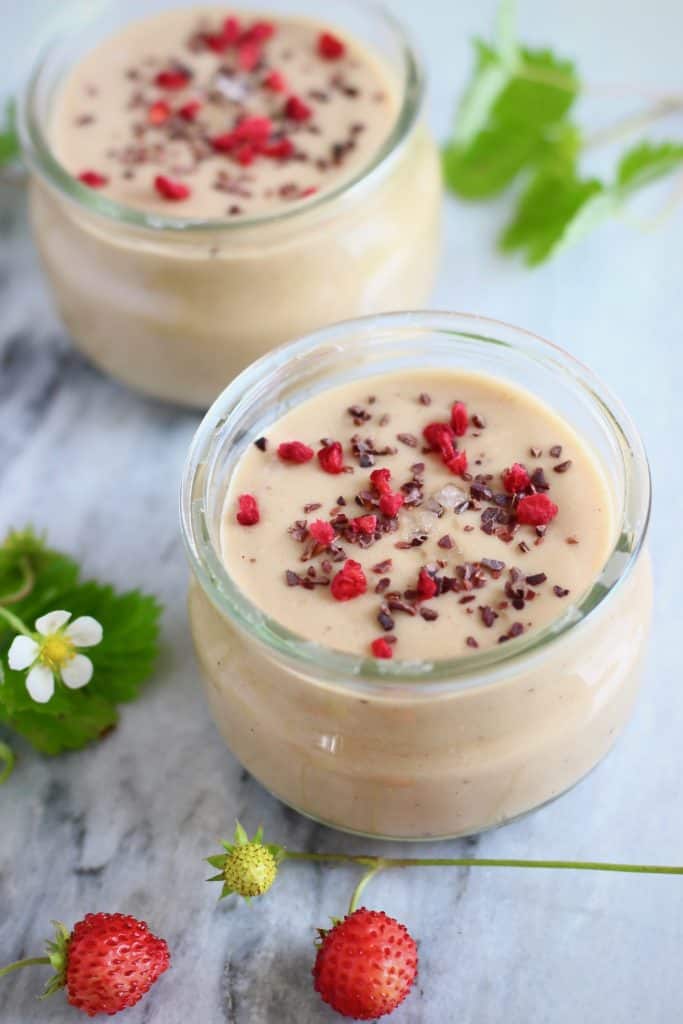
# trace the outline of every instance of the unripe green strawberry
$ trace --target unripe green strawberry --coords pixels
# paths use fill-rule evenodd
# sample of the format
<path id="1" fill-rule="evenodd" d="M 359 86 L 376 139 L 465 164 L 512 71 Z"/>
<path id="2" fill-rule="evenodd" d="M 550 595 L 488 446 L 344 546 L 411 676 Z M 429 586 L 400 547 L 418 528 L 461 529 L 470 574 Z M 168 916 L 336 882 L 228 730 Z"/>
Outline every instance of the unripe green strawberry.
<path id="1" fill-rule="evenodd" d="M 252 840 L 237 821 L 233 843 L 222 842 L 226 853 L 207 858 L 208 863 L 219 869 L 219 873 L 208 880 L 224 882 L 220 899 L 234 892 L 249 902 L 252 897 L 265 894 L 271 887 L 276 878 L 278 865 L 284 851 L 280 846 L 262 844 L 263 833 L 260 827 Z"/>
<path id="2" fill-rule="evenodd" d="M 276 860 L 270 850 L 259 842 L 252 841 L 243 846 L 237 846 L 227 855 L 223 872 L 225 881 L 231 890 L 244 897 L 252 897 L 265 894 L 273 884 L 277 871 Z"/>

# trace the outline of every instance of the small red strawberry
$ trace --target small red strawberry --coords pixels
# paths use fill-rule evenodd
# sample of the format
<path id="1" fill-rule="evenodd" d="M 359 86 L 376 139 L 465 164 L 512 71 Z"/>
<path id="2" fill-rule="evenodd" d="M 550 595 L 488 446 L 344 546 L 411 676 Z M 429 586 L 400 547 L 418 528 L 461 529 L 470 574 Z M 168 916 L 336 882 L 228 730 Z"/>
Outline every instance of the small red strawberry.
<path id="1" fill-rule="evenodd" d="M 382 912 L 359 908 L 322 935 L 322 939 L 313 969 L 314 987 L 324 1001 L 340 1014 L 360 1020 L 374 1019 L 393 1012 L 409 993 L 417 975 L 418 956 L 416 944 L 404 925 Z"/>
<path id="2" fill-rule="evenodd" d="M 170 965 L 170 956 L 166 942 L 151 933 L 146 923 L 122 914 L 97 913 L 87 915 L 75 925 L 70 934 L 62 923 L 55 922 L 56 939 L 47 943 L 48 956 L 18 962 L 0 970 L 0 977 L 19 967 L 40 963 L 51 964 L 57 972 L 46 987 L 45 996 L 65 987 L 68 1003 L 91 1016 L 102 1014 L 113 1015 L 136 1004 Z"/>

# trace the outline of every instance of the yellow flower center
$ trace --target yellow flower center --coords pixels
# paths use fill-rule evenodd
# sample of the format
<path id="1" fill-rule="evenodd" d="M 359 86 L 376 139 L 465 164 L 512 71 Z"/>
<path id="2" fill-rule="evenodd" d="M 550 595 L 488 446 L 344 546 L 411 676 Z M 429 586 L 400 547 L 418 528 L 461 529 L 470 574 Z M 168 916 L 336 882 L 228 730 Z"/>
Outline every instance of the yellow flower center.
<path id="1" fill-rule="evenodd" d="M 56 633 L 47 637 L 42 644 L 40 654 L 40 660 L 53 671 L 57 671 L 74 657 L 76 649 L 73 643 L 63 633 Z"/>

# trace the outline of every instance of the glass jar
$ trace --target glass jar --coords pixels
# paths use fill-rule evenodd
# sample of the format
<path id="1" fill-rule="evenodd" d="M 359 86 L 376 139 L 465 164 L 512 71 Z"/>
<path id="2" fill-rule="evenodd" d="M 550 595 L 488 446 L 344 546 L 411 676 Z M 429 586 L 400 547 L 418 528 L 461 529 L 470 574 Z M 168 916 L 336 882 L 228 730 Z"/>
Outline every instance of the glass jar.
<path id="1" fill-rule="evenodd" d="M 400 89 L 399 113 L 390 133 L 370 164 L 353 177 L 303 206 L 242 219 L 205 221 L 147 214 L 119 204 L 74 180 L 53 157 L 49 137 L 51 112 L 62 79 L 79 57 L 131 19 L 129 4 L 61 4 L 56 20 L 59 30 L 36 64 L 24 92 L 19 117 L 24 157 L 31 171 L 31 210 L 34 235 L 59 311 L 76 345 L 99 367 L 134 388 L 166 400 L 206 407 L 232 378 L 251 361 L 287 339 L 341 319 L 392 309 L 414 308 L 424 302 L 433 284 L 440 241 L 441 183 L 438 151 L 421 120 L 424 86 L 422 68 L 402 27 L 383 8 L 357 0 L 334 0 L 324 6 L 324 19 L 363 40 L 383 61 Z M 321 16 L 318 0 L 276 0 L 267 5 L 270 13 Z M 145 0 L 134 5 L 134 18 L 186 4 L 182 0 Z M 243 0 L 239 9 L 261 9 L 258 0 Z"/>
<path id="2" fill-rule="evenodd" d="M 649 518 L 650 484 L 647 461 L 637 430 L 619 403 L 587 369 L 562 350 L 522 330 L 474 316 L 442 313 L 391 314 L 340 324 L 276 350 L 241 374 L 210 409 L 193 440 L 182 483 L 182 526 L 191 566 L 190 621 L 210 707 L 227 744 L 248 770 L 280 800 L 326 825 L 375 837 L 413 839 L 469 835 L 501 824 L 558 796 L 589 772 L 611 747 L 632 711 L 651 618 L 650 561 L 643 546 Z M 612 493 L 618 527 L 610 557 L 589 591 L 549 626 L 491 650 L 435 662 L 378 661 L 331 650 L 296 636 L 266 617 L 236 588 L 219 555 L 219 527 L 227 485 L 240 454 L 291 406 L 320 391 L 353 380 L 411 367 L 477 370 L 518 384 L 541 397 L 574 427 L 600 460 Z"/>

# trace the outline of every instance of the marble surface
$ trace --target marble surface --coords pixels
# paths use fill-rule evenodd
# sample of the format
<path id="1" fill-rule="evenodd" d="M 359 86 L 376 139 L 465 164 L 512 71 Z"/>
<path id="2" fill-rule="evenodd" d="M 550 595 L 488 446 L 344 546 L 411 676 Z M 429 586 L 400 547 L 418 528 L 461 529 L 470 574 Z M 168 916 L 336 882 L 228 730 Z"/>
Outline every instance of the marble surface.
<path id="1" fill-rule="evenodd" d="M 248 908 L 229 899 L 217 907 L 201 861 L 237 816 L 293 848 L 357 851 L 385 849 L 319 828 L 281 806 L 244 772 L 218 739 L 199 690 L 185 614 L 186 569 L 177 527 L 176 492 L 180 468 L 198 417 L 139 398 L 98 374 L 71 349 L 51 309 L 28 236 L 21 189 L 0 187 L 0 529 L 31 520 L 82 561 L 87 573 L 125 585 L 150 587 L 164 600 L 163 653 L 156 676 L 139 702 L 124 709 L 120 727 L 96 748 L 51 760 L 19 743 L 16 774 L 0 791 L 0 962 L 40 951 L 51 917 L 73 922 L 89 909 L 123 910 L 145 918 L 173 949 L 174 967 L 125 1019 L 130 1024 L 317 1024 L 338 1019 L 319 1002 L 309 983 L 314 929 L 344 907 L 354 872 L 291 865 L 283 871 L 272 896 Z M 651 456 L 656 495 L 652 534 L 657 588 L 657 614 L 644 688 L 634 720 L 608 760 L 572 793 L 532 817 L 475 840 L 423 847 L 434 854 L 683 862 L 682 762 L 683 698 L 679 657 L 682 463 L 677 449 L 683 432 L 680 213 L 654 232 L 617 222 L 535 273 L 497 256 L 492 245 L 506 201 L 480 207 L 447 202 L 444 262 L 434 305 L 484 313 L 529 327 L 572 349 L 615 388 L 640 423 Z M 426 870 L 377 878 L 367 900 L 403 920 L 420 942 L 421 974 L 416 990 L 392 1019 L 398 1024 L 459 1021 L 465 1024 L 657 1024 L 680 1017 L 683 884 L 676 879 L 473 870 L 434 873 Z M 580 58 L 596 89 L 583 104 L 585 117 L 596 125 L 638 104 L 630 91 L 634 83 L 655 92 L 673 83 L 678 72 L 683 9 L 677 1 L 651 4 L 528 1 L 522 4 L 523 36 L 533 42 L 557 41 Z M 494 5 L 402 1 L 391 5 L 413 25 L 432 67 L 431 121 L 442 136 L 467 63 L 466 38 L 489 27 Z M 27 971 L 0 982 L 0 1019 L 6 1024 L 74 1021 L 77 1015 L 58 997 L 47 1006 L 33 1000 L 43 977 Z M 36 16 L 48 6 L 37 0 L 22 7 Z M 26 27 L 19 17 L 15 27 L 17 46 Z"/>

